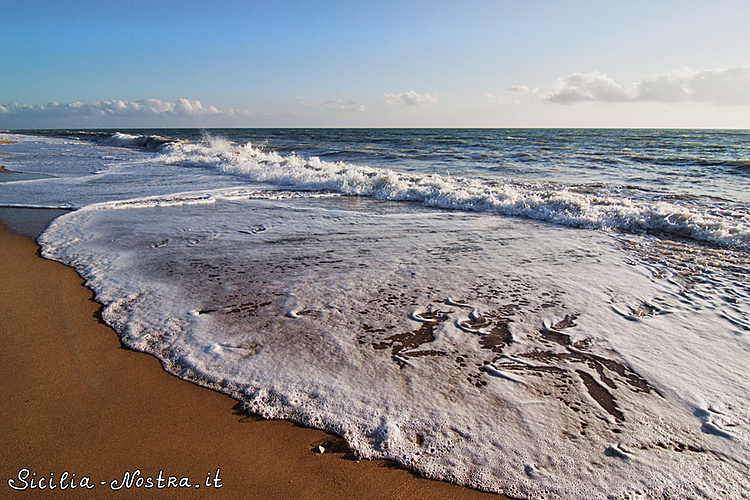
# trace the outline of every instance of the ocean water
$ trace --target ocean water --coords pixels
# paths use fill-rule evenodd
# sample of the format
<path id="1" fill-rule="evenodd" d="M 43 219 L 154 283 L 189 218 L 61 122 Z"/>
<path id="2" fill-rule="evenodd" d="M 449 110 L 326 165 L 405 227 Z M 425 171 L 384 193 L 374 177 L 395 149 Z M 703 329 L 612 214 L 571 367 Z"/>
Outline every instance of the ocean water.
<path id="1" fill-rule="evenodd" d="M 77 268 L 104 307 L 103 316 L 129 347 L 156 355 L 168 372 L 237 397 L 247 409 L 270 418 L 284 418 L 342 435 L 360 457 L 393 459 L 425 475 L 520 498 L 749 498 L 750 486 L 750 131 L 620 130 L 229 130 L 70 131 L 3 133 L 3 166 L 16 174 L 0 174 L 0 205 L 76 209 L 56 219 L 40 238 L 43 255 Z"/>

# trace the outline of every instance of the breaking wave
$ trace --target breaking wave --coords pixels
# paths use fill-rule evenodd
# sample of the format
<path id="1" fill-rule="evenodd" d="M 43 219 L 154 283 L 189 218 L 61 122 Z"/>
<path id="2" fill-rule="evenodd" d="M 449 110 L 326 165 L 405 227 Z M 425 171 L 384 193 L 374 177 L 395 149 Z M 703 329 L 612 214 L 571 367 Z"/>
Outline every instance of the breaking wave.
<path id="1" fill-rule="evenodd" d="M 236 144 L 220 138 L 206 136 L 202 142 L 171 142 L 160 145 L 162 160 L 171 164 L 211 166 L 229 174 L 239 175 L 249 180 L 297 190 L 322 191 L 394 201 L 415 201 L 431 207 L 489 213 L 533 219 L 571 227 L 599 229 L 670 236 L 718 246 L 745 249 L 750 248 L 750 214 L 746 208 L 730 202 L 713 200 L 708 204 L 659 191 L 648 191 L 641 188 L 620 188 L 605 184 L 572 185 L 549 182 L 528 183 L 504 180 L 471 179 L 447 175 L 409 172 L 322 160 L 318 157 L 303 157 L 295 154 L 287 155 L 265 151 L 249 143 Z M 119 140 L 129 139 L 118 133 Z"/>
<path id="2" fill-rule="evenodd" d="M 123 147 L 133 147 L 140 148 L 152 151 L 159 151 L 164 145 L 175 143 L 176 140 L 161 136 L 155 135 L 133 135 L 121 132 L 117 132 L 111 135 L 108 135 L 101 139 L 101 143 L 114 146 Z"/>

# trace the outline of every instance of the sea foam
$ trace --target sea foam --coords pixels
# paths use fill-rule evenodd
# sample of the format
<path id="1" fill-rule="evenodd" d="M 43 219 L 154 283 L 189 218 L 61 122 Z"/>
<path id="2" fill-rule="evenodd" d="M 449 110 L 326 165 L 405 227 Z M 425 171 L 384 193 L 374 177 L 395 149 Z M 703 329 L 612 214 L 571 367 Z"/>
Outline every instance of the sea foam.
<path id="1" fill-rule="evenodd" d="M 119 132 L 117 132 L 100 140 L 101 143 L 115 146 L 126 147 L 135 147 L 153 151 L 158 151 L 165 145 L 177 142 L 176 140 L 156 135 L 136 135 Z"/>
<path id="2" fill-rule="evenodd" d="M 647 254 L 601 232 L 478 214 L 418 209 L 365 198 L 293 196 L 270 199 L 262 192 L 235 192 L 233 197 L 214 198 L 207 218 L 205 204 L 157 204 L 150 198 L 90 206 L 57 219 L 41 238 L 44 255 L 76 267 L 104 305 L 103 318 L 116 329 L 127 346 L 157 355 L 168 371 L 237 397 L 247 409 L 269 418 L 285 418 L 342 435 L 361 458 L 390 458 L 432 477 L 524 498 L 634 498 L 646 492 L 653 497 L 736 498 L 750 486 L 745 474 L 750 454 L 747 384 L 741 359 L 748 343 L 732 324 L 705 310 L 710 304 L 676 282 L 655 276 Z"/>
<path id="3" fill-rule="evenodd" d="M 745 207 L 727 202 L 710 210 L 689 200 L 680 202 L 658 192 L 648 194 L 642 190 L 616 188 L 606 185 L 568 185 L 549 182 L 524 183 L 506 180 L 485 180 L 391 170 L 338 162 L 328 162 L 316 157 L 286 156 L 261 150 L 249 143 L 238 145 L 222 139 L 208 136 L 203 142 L 169 144 L 162 149 L 165 163 L 209 165 L 228 173 L 239 174 L 252 181 L 297 189 L 331 191 L 348 195 L 367 196 L 383 200 L 418 201 L 427 206 L 449 209 L 494 213 L 540 220 L 573 227 L 604 229 L 651 234 L 669 235 L 729 247 L 750 249 L 750 214 Z"/>

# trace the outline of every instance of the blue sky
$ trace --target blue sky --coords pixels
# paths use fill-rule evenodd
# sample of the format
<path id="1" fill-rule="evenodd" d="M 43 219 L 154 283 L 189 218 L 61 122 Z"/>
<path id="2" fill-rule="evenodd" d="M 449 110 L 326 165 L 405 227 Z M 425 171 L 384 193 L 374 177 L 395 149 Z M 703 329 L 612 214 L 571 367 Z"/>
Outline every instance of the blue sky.
<path id="1" fill-rule="evenodd" d="M 0 128 L 35 127 L 218 126 L 581 126 L 750 128 L 750 2 L 743 1 L 512 1 L 494 0 L 382 2 L 306 1 L 191 1 L 71 2 L 27 0 L 2 6 L 4 21 L 0 40 Z"/>

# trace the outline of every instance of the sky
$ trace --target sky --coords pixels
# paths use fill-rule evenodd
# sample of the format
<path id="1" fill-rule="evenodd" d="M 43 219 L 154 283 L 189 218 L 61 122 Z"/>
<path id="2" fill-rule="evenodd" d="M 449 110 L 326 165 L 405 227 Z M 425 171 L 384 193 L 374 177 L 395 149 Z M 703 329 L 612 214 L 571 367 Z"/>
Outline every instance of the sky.
<path id="1" fill-rule="evenodd" d="M 0 39 L 0 128 L 253 127 L 611 127 L 750 128 L 750 3 L 746 0 L 584 0 L 340 1 L 254 0 L 106 1 L 0 0 L 3 23 Z"/>

